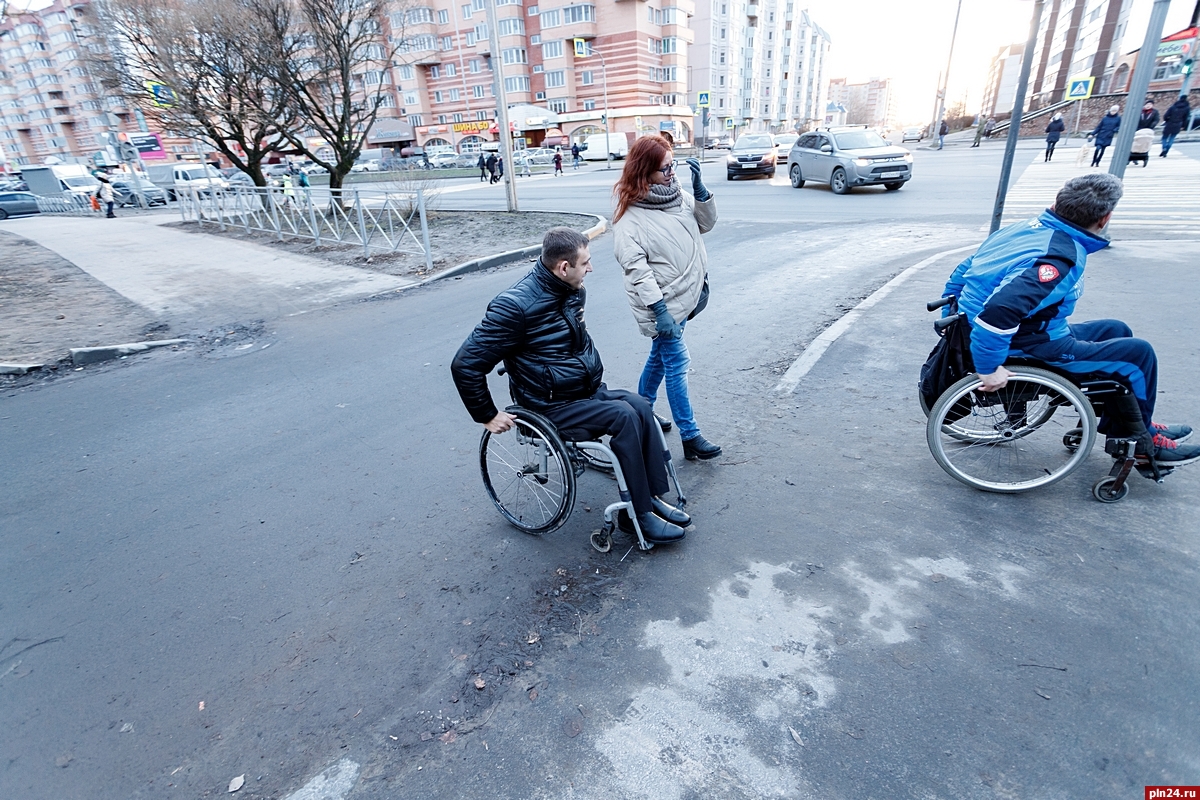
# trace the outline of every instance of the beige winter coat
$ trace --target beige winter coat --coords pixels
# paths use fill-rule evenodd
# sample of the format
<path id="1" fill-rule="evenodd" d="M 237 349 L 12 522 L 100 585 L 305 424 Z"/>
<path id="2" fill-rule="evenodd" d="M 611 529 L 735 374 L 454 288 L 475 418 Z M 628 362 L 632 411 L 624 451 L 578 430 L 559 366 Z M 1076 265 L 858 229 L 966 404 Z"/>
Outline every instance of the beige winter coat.
<path id="1" fill-rule="evenodd" d="M 677 322 L 683 322 L 696 307 L 707 271 L 707 253 L 700 235 L 714 228 L 717 218 L 714 196 L 698 204 L 690 194 L 683 192 L 681 206 L 667 210 L 632 207 L 613 225 L 615 255 L 623 270 L 625 286 L 634 316 L 643 335 L 652 337 L 656 334 L 655 317 L 648 307 L 665 298 L 668 311 Z"/>

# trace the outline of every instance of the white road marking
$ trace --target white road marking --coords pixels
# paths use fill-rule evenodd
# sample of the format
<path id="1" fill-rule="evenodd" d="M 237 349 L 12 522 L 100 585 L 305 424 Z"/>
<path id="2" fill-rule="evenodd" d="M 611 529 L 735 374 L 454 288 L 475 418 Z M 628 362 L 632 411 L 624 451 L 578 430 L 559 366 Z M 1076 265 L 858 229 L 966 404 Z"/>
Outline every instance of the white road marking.
<path id="1" fill-rule="evenodd" d="M 360 764 L 345 758 L 317 775 L 300 789 L 288 796 L 285 800 L 343 800 L 355 785 L 360 771 Z"/>
<path id="2" fill-rule="evenodd" d="M 917 272 L 946 256 L 978 248 L 979 242 L 939 252 L 902 271 L 844 315 L 814 339 L 792 364 L 775 388 L 775 392 L 792 393 L 800 381 L 818 361 L 826 350 L 864 313 L 883 299 L 897 287 Z"/>

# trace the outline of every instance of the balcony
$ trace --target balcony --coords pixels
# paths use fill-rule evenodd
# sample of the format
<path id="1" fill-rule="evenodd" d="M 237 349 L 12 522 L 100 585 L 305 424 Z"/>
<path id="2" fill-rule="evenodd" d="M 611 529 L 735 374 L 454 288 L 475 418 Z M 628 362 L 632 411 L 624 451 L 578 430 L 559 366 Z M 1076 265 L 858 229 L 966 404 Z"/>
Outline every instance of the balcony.
<path id="1" fill-rule="evenodd" d="M 695 43 L 695 30 L 688 27 L 684 24 L 675 24 L 671 25 L 664 25 L 662 29 L 662 34 L 664 38 L 671 37 L 676 37 L 690 44 Z"/>
<path id="2" fill-rule="evenodd" d="M 680 13 L 683 13 L 689 16 L 695 16 L 696 10 L 696 6 L 694 0 L 674 0 L 674 2 L 670 2 L 670 5 L 678 9 Z"/>
<path id="3" fill-rule="evenodd" d="M 759 13 L 759 9 L 757 4 L 747 4 L 747 16 L 751 18 L 757 18 Z"/>
<path id="4" fill-rule="evenodd" d="M 568 38 L 580 38 L 590 40 L 598 37 L 598 24 L 594 21 L 582 21 L 578 22 L 569 23 L 566 27 L 570 33 Z"/>

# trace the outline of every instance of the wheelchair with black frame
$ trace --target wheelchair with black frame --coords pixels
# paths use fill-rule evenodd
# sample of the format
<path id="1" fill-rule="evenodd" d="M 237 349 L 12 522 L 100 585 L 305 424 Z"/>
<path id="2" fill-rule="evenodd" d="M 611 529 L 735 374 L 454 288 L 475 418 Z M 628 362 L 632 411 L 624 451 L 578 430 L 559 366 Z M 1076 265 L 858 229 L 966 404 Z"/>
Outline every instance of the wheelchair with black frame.
<path id="1" fill-rule="evenodd" d="M 513 404 L 504 410 L 516 418 L 515 426 L 505 433 L 495 434 L 485 430 L 479 444 L 480 467 L 486 491 L 499 512 L 514 527 L 527 534 L 540 535 L 555 531 L 566 523 L 574 508 L 579 479 L 588 468 L 610 475 L 617 483 L 619 499 L 605 507 L 602 528 L 590 534 L 591 546 L 601 553 L 611 551 L 613 536 L 617 526 L 634 533 L 640 550 L 651 550 L 655 545 L 646 540 L 637 520 L 624 474 L 614 453 L 605 442 L 603 431 L 559 430 L 544 416 Z M 676 494 L 675 507 L 685 508 L 687 500 L 679 483 L 670 451 L 661 429 L 656 424 L 668 475 Z"/>
<path id="2" fill-rule="evenodd" d="M 1059 372 L 1041 362 L 1010 360 L 1004 366 L 1014 374 L 1003 388 L 993 392 L 982 391 L 978 376 L 971 373 L 950 385 L 930 407 L 921 391 L 917 391 L 927 420 L 927 442 L 934 459 L 950 476 L 978 490 L 1005 493 L 1025 492 L 1061 481 L 1084 464 L 1097 438 L 1097 419 L 1103 415 L 1115 421 L 1127 435 L 1106 437 L 1105 452 L 1113 458 L 1112 469 L 1092 486 L 1092 495 L 1102 503 L 1121 501 L 1129 491 L 1128 477 L 1134 471 L 1161 484 L 1173 469 L 1156 464 L 1150 438 L 1133 392 L 1123 383 L 1105 378 Z M 950 305 L 949 313 L 935 323 L 935 329 L 943 338 L 954 325 L 969 325 L 952 296 L 926 304 L 930 312 Z M 1136 453 L 1139 441 L 1145 444 L 1146 455 Z"/>

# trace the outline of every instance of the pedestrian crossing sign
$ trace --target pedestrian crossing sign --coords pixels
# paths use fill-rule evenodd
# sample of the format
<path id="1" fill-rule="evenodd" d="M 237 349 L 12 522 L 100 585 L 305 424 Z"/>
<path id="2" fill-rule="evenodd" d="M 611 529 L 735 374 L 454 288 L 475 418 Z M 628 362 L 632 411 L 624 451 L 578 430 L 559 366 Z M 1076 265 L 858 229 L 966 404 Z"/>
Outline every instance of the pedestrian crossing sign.
<path id="1" fill-rule="evenodd" d="M 725 129 L 734 129 L 734 122 L 733 118 L 726 118 L 725 123 Z"/>
<path id="2" fill-rule="evenodd" d="M 1078 79 L 1073 79 L 1069 81 L 1068 90 L 1066 100 L 1085 100 L 1091 97 L 1095 78 L 1093 77 Z"/>
<path id="3" fill-rule="evenodd" d="M 588 54 L 588 49 L 586 40 L 582 38 L 575 38 L 573 41 L 575 58 L 585 58 Z"/>
<path id="4" fill-rule="evenodd" d="M 710 105 L 710 93 L 706 91 L 702 91 L 698 93 L 697 106 L 701 108 L 708 108 Z"/>

